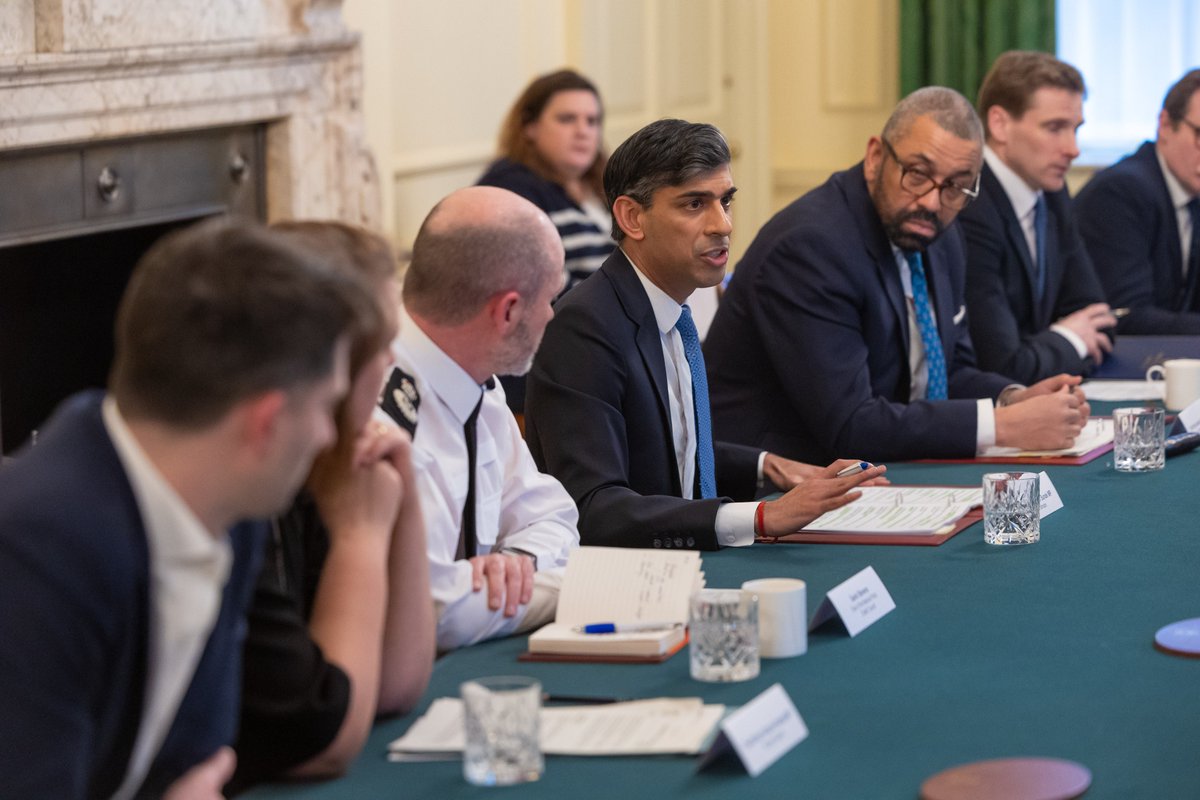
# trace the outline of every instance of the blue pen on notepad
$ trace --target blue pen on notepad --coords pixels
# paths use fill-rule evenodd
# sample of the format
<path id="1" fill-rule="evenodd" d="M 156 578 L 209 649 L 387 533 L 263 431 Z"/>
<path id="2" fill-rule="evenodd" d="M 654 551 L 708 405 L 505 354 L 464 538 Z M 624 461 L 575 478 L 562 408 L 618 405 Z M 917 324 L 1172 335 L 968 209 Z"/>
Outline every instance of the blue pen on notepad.
<path id="1" fill-rule="evenodd" d="M 605 623 L 593 623 L 574 627 L 573 631 L 577 633 L 590 634 L 602 634 L 663 631 L 670 630 L 678 627 L 682 627 L 682 623 L 658 622 L 615 623 L 607 622 Z"/>
<path id="2" fill-rule="evenodd" d="M 854 475 L 869 469 L 873 466 L 870 462 L 861 461 L 844 468 L 837 473 L 835 477 L 844 477 Z"/>

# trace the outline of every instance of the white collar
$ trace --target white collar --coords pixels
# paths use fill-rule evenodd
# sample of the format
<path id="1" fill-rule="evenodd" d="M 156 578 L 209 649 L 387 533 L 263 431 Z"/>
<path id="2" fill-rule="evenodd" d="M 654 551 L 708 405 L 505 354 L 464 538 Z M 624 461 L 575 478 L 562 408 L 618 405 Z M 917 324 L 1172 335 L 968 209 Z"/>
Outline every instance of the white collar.
<path id="1" fill-rule="evenodd" d="M 400 356 L 402 348 L 422 380 L 449 408 L 460 423 L 465 424 L 480 400 L 482 388 L 458 363 L 433 342 L 401 306 L 400 333 L 393 345 L 393 350 Z"/>
<path id="2" fill-rule="evenodd" d="M 138 442 L 121 415 L 114 398 L 110 394 L 103 399 L 102 415 L 105 426 L 123 465 L 139 506 L 153 558 L 164 563 L 197 563 L 214 560 L 218 563 L 223 552 L 224 531 L 210 532 L 183 499 L 162 475 Z"/>
<path id="3" fill-rule="evenodd" d="M 1008 198 L 1018 220 L 1023 222 L 1034 208 L 1038 198 L 1043 193 L 1039 190 L 1034 190 L 993 151 L 989 146 L 984 145 L 984 157 L 988 165 L 992 170 Z"/>
<path id="4" fill-rule="evenodd" d="M 1192 198 L 1171 171 L 1156 144 L 1155 154 L 1164 177 L 1173 206 L 1177 209 L 1185 207 Z"/>
<path id="5" fill-rule="evenodd" d="M 643 286 L 655 316 L 657 325 L 663 335 L 669 334 L 675 327 L 682 313 L 682 306 L 649 279 L 628 254 L 621 248 L 622 253 L 634 268 L 636 274 Z"/>

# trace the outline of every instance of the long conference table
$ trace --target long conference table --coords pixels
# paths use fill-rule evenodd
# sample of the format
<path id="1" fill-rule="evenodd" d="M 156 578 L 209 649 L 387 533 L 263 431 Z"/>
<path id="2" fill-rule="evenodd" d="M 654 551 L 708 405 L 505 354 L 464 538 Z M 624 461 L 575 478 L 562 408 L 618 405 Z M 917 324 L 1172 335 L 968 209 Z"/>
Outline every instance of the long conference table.
<path id="1" fill-rule="evenodd" d="M 425 698 L 415 714 L 377 724 L 363 753 L 346 777 L 329 783 L 263 786 L 246 796 L 257 798 L 426 798 L 512 796 L 566 800 L 589 798 L 915 798 L 924 779 L 956 764 L 1003 757 L 1044 756 L 1079 761 L 1094 775 L 1088 798 L 1200 798 L 1200 660 L 1167 655 L 1152 646 L 1157 628 L 1200 613 L 1200 450 L 1172 459 L 1159 474 L 1127 475 L 1113 472 L 1111 453 L 1083 466 L 1046 467 L 1066 506 L 1044 520 L 1039 544 L 1007 548 L 986 545 L 978 523 L 938 547 L 774 544 L 703 554 L 709 587 L 739 587 L 747 578 L 791 576 L 806 580 L 810 615 L 828 590 L 870 564 L 895 599 L 896 609 L 853 639 L 834 630 L 811 634 L 807 654 L 787 660 L 763 660 L 759 678 L 741 684 L 707 684 L 690 680 L 686 651 L 659 665 L 518 664 L 526 637 L 488 642 L 440 658 Z M 777 682 L 787 690 L 811 732 L 805 740 L 754 780 L 729 760 L 700 772 L 691 757 L 586 758 L 549 756 L 542 780 L 513 789 L 481 789 L 464 783 L 460 762 L 388 763 L 385 750 L 436 697 L 456 695 L 463 680 L 499 673 L 537 676 L 546 692 L 627 697 L 699 696 L 712 703 L 741 705 Z M 1020 467 L 906 463 L 889 466 L 889 477 L 897 484 L 979 485 L 984 472 Z"/>

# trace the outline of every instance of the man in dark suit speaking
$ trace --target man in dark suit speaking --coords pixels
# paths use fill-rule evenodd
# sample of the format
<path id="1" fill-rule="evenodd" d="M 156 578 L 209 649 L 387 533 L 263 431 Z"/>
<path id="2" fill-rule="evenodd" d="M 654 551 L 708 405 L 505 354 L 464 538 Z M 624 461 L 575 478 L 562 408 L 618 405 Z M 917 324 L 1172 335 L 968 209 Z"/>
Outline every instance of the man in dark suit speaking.
<path id="1" fill-rule="evenodd" d="M 865 160 L 792 203 L 764 226 L 738 266 L 706 341 L 716 435 L 811 461 L 846 452 L 875 460 L 970 456 L 992 443 L 1038 449 L 1068 447 L 1086 422 L 1088 407 L 1076 389 L 1079 377 L 1058 376 L 1025 389 L 975 367 L 964 304 L 965 258 L 961 231 L 953 223 L 960 209 L 975 195 L 981 164 L 982 130 L 971 104 L 954 90 L 929 86 L 900 101 L 880 136 L 869 139 Z"/>
<path id="2" fill-rule="evenodd" d="M 604 182 L 619 248 L 596 273 L 561 299 L 537 354 L 527 383 L 526 418 L 529 446 L 539 467 L 560 479 L 579 506 L 582 544 L 703 549 L 752 543 L 755 533 L 794 532 L 822 513 L 856 499 L 852 487 L 880 476 L 879 466 L 850 477 L 834 477 L 843 462 L 822 469 L 712 439 L 706 379 L 697 333 L 686 301 L 695 289 L 721 283 L 727 262 L 734 189 L 728 145 L 716 127 L 662 119 L 633 134 L 609 159 Z M 751 501 L 764 478 L 787 494 L 776 500 L 756 504 Z"/>
<path id="3" fill-rule="evenodd" d="M 161 797 L 172 783 L 176 797 L 214 797 L 232 772 L 240 687 L 244 614 L 259 566 L 267 525 L 238 520 L 275 514 L 290 502 L 317 451 L 334 440 L 334 409 L 347 390 L 348 330 L 374 304 L 368 286 L 335 271 L 270 232 L 237 223 L 212 223 L 171 235 L 154 246 L 135 270 L 118 312 L 115 357 L 108 393 L 90 391 L 67 400 L 46 426 L 37 446 L 21 451 L 0 474 L 0 797 Z"/>
<path id="4" fill-rule="evenodd" d="M 1093 177 L 1078 194 L 1075 207 L 1082 236 L 1111 304 L 1130 309 L 1117 328 L 1122 334 L 1200 335 L 1200 121 L 1200 70 L 1191 70 L 1169 89 L 1159 116 L 1156 142 L 1144 142 L 1136 152 Z"/>

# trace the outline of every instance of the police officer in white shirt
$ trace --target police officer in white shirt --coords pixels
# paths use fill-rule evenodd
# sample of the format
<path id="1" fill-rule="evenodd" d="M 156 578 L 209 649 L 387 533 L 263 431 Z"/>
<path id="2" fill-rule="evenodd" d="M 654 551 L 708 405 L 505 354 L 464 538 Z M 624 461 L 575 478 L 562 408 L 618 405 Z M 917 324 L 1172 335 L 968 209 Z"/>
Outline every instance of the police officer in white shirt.
<path id="1" fill-rule="evenodd" d="M 394 347 L 396 366 L 381 399 L 382 409 L 413 434 L 413 456 L 427 532 L 432 591 L 438 612 L 438 648 L 442 651 L 533 628 L 554 618 L 562 566 L 578 541 L 576 505 L 557 480 L 538 471 L 494 375 L 526 373 L 552 313 L 551 302 L 562 288 L 564 250 L 553 223 L 538 208 L 514 193 L 493 187 L 470 187 L 447 196 L 430 212 L 416 239 L 403 287 L 404 319 Z"/>

